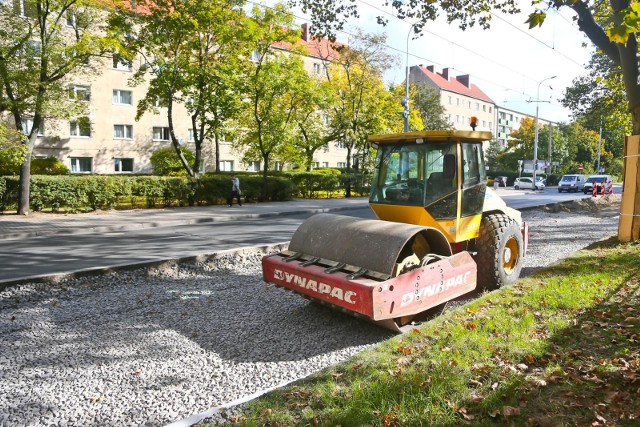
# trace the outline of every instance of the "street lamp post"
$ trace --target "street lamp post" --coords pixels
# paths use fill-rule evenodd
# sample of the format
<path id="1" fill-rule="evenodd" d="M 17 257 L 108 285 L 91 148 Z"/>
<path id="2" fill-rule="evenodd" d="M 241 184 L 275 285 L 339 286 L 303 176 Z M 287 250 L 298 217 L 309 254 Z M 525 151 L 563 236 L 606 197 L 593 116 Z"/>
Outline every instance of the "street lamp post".
<path id="1" fill-rule="evenodd" d="M 539 97 L 540 87 L 544 81 L 553 79 L 558 76 L 551 76 L 553 77 L 546 78 L 541 81 L 540 82 L 537 89 L 536 107 L 535 126 L 534 151 L 533 156 L 533 190 L 536 191 L 536 174 L 537 170 L 538 144 L 538 136 L 539 132 L 538 128 L 539 116 L 539 104 L 540 102 Z"/>
<path id="2" fill-rule="evenodd" d="M 405 91 L 405 97 L 402 99 L 401 104 L 404 108 L 402 113 L 404 121 L 404 133 L 409 132 L 409 105 L 410 101 L 409 96 L 409 78 L 410 74 L 409 63 L 409 39 L 412 30 L 416 23 L 413 23 L 410 28 L 407 36 L 406 49 L 406 68 Z"/>

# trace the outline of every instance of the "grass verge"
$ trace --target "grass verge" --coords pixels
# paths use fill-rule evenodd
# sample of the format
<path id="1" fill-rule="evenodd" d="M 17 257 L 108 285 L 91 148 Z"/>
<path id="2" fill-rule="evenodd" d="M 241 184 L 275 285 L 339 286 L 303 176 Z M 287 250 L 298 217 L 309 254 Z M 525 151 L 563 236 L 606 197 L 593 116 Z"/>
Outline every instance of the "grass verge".
<path id="1" fill-rule="evenodd" d="M 232 419 L 232 425 L 301 426 L 435 426 L 475 425 L 554 426 L 640 425 L 640 243 L 619 243 L 612 239 L 597 244 L 510 287 L 488 294 L 434 319 L 413 332 L 393 338 L 345 363 L 324 371 L 310 378 L 269 394 L 251 403 L 244 416 Z"/>

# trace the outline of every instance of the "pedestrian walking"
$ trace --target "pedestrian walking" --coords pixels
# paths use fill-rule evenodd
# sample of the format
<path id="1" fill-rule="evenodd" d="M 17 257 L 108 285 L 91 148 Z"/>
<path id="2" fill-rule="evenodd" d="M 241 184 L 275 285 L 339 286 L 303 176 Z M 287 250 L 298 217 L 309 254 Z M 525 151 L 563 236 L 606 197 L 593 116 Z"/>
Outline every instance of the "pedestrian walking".
<path id="1" fill-rule="evenodd" d="M 228 206 L 231 207 L 233 202 L 233 198 L 235 197 L 239 206 L 242 206 L 241 200 L 241 196 L 240 183 L 238 176 L 232 175 L 231 178 L 232 184 L 232 188 L 231 193 L 228 199 Z"/>

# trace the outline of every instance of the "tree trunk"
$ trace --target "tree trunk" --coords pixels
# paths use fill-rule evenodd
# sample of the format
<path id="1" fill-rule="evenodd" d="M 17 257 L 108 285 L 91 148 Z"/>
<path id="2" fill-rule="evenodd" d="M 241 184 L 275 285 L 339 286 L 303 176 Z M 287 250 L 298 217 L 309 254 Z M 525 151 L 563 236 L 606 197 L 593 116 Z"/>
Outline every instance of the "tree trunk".
<path id="1" fill-rule="evenodd" d="M 625 138 L 624 157 L 624 171 L 623 190 L 618 231 L 618 237 L 620 241 L 625 241 L 640 240 L 640 135 L 633 135 Z"/>
<path id="2" fill-rule="evenodd" d="M 348 145 L 347 146 L 347 156 L 346 163 L 347 167 L 346 169 L 348 174 L 352 173 L 351 172 L 351 161 L 352 145 L 350 144 Z M 350 179 L 346 181 L 345 192 L 345 198 L 350 198 L 351 196 L 351 183 Z"/>
<path id="3" fill-rule="evenodd" d="M 219 141 L 220 137 L 218 132 L 215 132 L 214 136 L 215 150 L 215 154 L 214 152 L 215 158 L 215 172 L 218 173 L 220 172 L 220 158 L 219 149 L 220 145 Z"/>
<path id="4" fill-rule="evenodd" d="M 18 195 L 18 208 L 17 213 L 20 215 L 29 215 L 30 211 L 30 172 L 32 148 L 33 144 L 28 144 L 28 151 L 25 159 L 20 168 L 20 173 Z"/>
<path id="5" fill-rule="evenodd" d="M 30 215 L 30 174 L 31 160 L 33 149 L 37 135 L 39 126 L 34 119 L 34 129 L 32 128 L 29 138 L 23 143 L 27 147 L 27 151 L 25 159 L 20 168 L 20 172 L 18 192 L 18 206 L 17 213 L 20 215 Z M 18 121 L 20 130 L 22 125 L 20 120 Z"/>
<path id="6" fill-rule="evenodd" d="M 270 153 L 263 153 L 263 160 L 264 164 L 262 178 L 261 193 L 259 199 L 260 203 L 268 200 L 267 196 L 268 194 L 268 169 Z"/>
<path id="7" fill-rule="evenodd" d="M 306 163 L 306 170 L 307 172 L 311 172 L 314 152 L 310 150 L 306 149 L 305 151 Z"/>

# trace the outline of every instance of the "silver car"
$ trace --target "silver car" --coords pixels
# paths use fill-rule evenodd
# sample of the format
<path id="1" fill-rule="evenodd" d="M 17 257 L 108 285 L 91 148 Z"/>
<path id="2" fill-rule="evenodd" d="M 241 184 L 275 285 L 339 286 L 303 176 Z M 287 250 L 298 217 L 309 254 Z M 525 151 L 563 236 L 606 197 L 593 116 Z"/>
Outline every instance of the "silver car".
<path id="1" fill-rule="evenodd" d="M 534 189 L 533 182 L 533 178 L 529 177 L 523 177 L 519 178 L 516 178 L 514 182 L 514 189 L 518 190 L 519 189 Z M 544 190 L 545 186 L 544 182 L 540 179 L 536 179 L 536 184 L 535 189 Z"/>

